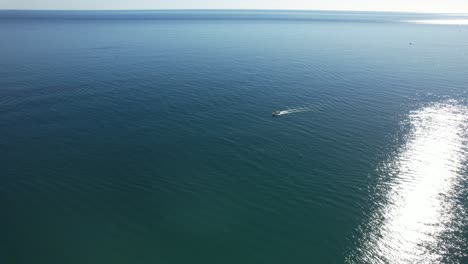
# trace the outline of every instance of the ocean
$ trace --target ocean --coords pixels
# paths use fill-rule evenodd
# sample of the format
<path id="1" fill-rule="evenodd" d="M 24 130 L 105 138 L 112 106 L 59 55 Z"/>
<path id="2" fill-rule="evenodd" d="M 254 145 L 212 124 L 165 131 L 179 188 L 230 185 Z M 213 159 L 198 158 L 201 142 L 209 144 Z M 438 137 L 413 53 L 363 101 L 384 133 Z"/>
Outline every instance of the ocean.
<path id="1" fill-rule="evenodd" d="M 373 263 L 468 263 L 468 15 L 361 12 L 224 10 L 112 11 L 26 11 L 4 10 L 0 14 L 0 263 L 22 264 L 81 263 Z M 281 111 L 279 116 L 272 117 L 272 111 Z"/>

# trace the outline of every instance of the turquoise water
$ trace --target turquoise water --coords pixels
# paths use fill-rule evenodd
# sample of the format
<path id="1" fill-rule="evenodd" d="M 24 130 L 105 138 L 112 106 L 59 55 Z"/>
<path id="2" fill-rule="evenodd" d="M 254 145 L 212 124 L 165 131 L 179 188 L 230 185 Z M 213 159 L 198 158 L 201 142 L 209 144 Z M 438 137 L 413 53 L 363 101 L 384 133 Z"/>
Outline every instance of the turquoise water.
<path id="1" fill-rule="evenodd" d="M 258 11 L 126 11 L 118 12 L 0 11 L 0 188 L 0 263 L 466 263 L 468 259 L 468 36 L 467 15 L 452 15 L 340 12 Z M 278 117 L 270 116 L 274 110 L 290 111 Z"/>

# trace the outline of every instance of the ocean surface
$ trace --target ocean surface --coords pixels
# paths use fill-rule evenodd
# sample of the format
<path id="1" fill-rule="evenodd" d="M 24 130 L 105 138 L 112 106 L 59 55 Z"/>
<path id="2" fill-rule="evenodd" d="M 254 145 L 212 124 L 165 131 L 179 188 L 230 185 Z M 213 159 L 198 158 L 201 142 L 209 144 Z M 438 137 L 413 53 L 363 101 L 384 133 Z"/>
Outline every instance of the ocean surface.
<path id="1" fill-rule="evenodd" d="M 0 264 L 200 263 L 468 263 L 468 15 L 355 12 L 274 11 L 23 11 L 0 11 Z M 272 111 L 282 111 L 280 116 L 272 117 Z"/>

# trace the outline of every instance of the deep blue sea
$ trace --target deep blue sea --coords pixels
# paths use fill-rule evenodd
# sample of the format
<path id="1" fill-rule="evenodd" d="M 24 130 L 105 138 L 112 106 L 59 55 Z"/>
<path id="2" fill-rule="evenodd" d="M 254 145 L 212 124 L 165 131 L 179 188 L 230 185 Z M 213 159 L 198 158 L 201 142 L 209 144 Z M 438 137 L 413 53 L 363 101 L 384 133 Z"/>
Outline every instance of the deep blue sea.
<path id="1" fill-rule="evenodd" d="M 3 10 L 0 15 L 0 263 L 17 264 L 232 263 L 295 263 L 468 263 L 468 15 L 354 12 L 272 11 L 25 11 Z M 281 111 L 281 116 L 272 117 L 272 111 Z"/>

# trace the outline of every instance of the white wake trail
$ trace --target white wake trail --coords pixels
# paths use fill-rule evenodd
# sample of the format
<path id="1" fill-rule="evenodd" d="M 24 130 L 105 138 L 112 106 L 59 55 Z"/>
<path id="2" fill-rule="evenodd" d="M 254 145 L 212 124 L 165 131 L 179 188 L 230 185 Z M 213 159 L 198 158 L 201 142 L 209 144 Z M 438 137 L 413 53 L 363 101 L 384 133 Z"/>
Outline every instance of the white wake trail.
<path id="1" fill-rule="evenodd" d="M 299 108 L 295 108 L 283 110 L 277 111 L 279 112 L 278 115 L 284 115 L 294 113 L 310 111 L 311 109 L 309 108 L 301 107 Z"/>

